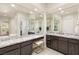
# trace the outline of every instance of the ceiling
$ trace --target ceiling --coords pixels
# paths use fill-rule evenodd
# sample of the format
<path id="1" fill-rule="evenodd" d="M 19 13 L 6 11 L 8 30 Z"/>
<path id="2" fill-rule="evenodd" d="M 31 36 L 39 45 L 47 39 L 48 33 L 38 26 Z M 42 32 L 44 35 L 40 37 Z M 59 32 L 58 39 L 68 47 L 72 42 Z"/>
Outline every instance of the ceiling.
<path id="1" fill-rule="evenodd" d="M 15 3 L 17 4 L 13 3 L 12 4 L 10 3 L 0 3 L 0 17 L 5 17 L 3 16 L 8 17 L 13 17 L 17 12 L 30 13 L 28 14 L 33 13 L 45 13 L 43 12 L 50 13 L 63 13 L 64 11 L 64 14 L 67 13 L 73 12 L 78 10 L 78 8 L 79 4 L 75 3 L 77 4 L 73 3 Z"/>

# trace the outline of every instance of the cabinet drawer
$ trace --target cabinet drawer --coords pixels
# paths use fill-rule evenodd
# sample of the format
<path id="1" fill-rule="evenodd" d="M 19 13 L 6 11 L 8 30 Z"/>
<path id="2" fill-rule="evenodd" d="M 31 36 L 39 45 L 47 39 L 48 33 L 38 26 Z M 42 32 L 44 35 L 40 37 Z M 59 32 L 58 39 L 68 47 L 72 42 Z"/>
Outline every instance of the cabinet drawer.
<path id="1" fill-rule="evenodd" d="M 60 37 L 59 40 L 64 41 L 68 41 L 68 39 L 63 37 Z"/>
<path id="2" fill-rule="evenodd" d="M 51 38 L 56 40 L 57 39 L 58 41 L 59 37 L 55 36 L 52 36 Z"/>
<path id="3" fill-rule="evenodd" d="M 22 43 L 21 42 L 21 47 L 23 47 L 27 45 L 32 44 L 32 41 L 27 41 Z"/>
<path id="4" fill-rule="evenodd" d="M 32 53 L 32 44 L 26 46 L 21 48 L 21 55 L 31 55 Z"/>
<path id="5" fill-rule="evenodd" d="M 13 50 L 6 53 L 3 54 L 5 55 L 20 55 L 20 49 L 15 49 L 17 50 Z"/>
<path id="6" fill-rule="evenodd" d="M 0 54 L 2 54 L 12 50 L 20 48 L 19 44 L 15 44 L 17 45 L 13 45 L 2 48 L 0 48 Z"/>
<path id="7" fill-rule="evenodd" d="M 78 43 L 79 41 L 75 39 L 69 39 L 69 42 L 74 43 Z"/>

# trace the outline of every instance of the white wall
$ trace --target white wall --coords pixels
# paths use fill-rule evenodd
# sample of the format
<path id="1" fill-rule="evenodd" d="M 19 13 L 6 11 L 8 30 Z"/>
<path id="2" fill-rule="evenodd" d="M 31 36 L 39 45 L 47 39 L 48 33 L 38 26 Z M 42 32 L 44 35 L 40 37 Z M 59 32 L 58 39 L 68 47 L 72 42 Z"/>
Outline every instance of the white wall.
<path id="1" fill-rule="evenodd" d="M 62 27 L 62 32 L 65 33 L 73 33 L 71 34 L 75 33 L 75 29 L 77 17 L 77 14 L 71 14 L 63 16 L 63 20 Z"/>
<path id="2" fill-rule="evenodd" d="M 12 19 L 10 21 L 10 34 L 19 35 L 20 35 L 20 28 L 19 30 L 20 26 L 20 22 L 17 15 Z"/>
<path id="3" fill-rule="evenodd" d="M 79 34 L 79 8 L 77 13 L 77 15 L 78 13 L 77 18 L 75 29 L 75 34 Z"/>

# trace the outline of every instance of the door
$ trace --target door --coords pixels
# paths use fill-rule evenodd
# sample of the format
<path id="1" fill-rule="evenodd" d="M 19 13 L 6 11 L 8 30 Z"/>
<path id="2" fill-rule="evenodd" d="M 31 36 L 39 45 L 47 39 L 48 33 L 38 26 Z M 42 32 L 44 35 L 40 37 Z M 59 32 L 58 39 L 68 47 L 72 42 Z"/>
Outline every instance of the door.
<path id="1" fill-rule="evenodd" d="M 21 48 L 21 55 L 31 55 L 32 53 L 32 44 L 22 47 Z"/>

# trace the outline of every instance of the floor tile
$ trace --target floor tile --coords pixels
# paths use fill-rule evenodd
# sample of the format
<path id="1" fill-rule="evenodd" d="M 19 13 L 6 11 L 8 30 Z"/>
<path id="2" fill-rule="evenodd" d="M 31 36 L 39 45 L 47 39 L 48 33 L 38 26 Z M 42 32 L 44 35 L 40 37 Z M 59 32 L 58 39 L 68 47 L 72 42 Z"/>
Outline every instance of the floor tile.
<path id="1" fill-rule="evenodd" d="M 33 55 L 65 55 L 61 53 L 56 51 L 49 48 L 45 48 L 44 51 L 40 52 L 39 54 L 33 53 Z"/>

